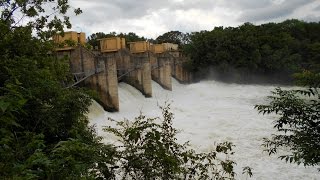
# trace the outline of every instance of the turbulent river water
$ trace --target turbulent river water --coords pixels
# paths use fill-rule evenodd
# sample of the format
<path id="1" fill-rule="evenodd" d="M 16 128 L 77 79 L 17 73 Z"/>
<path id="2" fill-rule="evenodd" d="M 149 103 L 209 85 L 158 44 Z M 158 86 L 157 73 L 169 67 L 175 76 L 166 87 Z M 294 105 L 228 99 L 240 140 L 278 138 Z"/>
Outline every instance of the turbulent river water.
<path id="1" fill-rule="evenodd" d="M 234 148 L 235 154 L 233 157 L 237 164 L 235 170 L 237 174 L 236 179 L 247 179 L 247 176 L 242 175 L 242 167 L 249 166 L 253 168 L 254 176 L 250 179 L 284 179 L 297 180 L 304 179 L 308 180 L 313 179 L 320 179 L 320 174 L 317 170 L 317 167 L 310 167 L 306 168 L 301 165 L 289 164 L 279 159 L 275 156 L 268 156 L 261 146 L 263 137 L 267 137 L 276 132 L 273 128 L 272 122 L 276 116 L 264 116 L 260 114 L 254 109 L 254 105 L 267 102 L 266 98 L 276 86 L 249 85 L 229 84 L 222 83 L 215 81 L 203 81 L 198 83 L 187 85 L 182 85 L 173 79 L 173 91 L 167 91 L 162 88 L 156 83 L 152 81 L 153 94 L 153 98 L 146 98 L 137 90 L 129 85 L 123 83 L 119 83 L 120 112 L 114 113 L 105 112 L 96 102 L 91 107 L 88 115 L 91 124 L 96 124 L 98 134 L 104 137 L 106 142 L 111 142 L 116 140 L 102 131 L 102 127 L 110 124 L 108 117 L 119 120 L 126 118 L 130 120 L 137 116 L 142 112 L 150 117 L 155 117 L 160 116 L 161 112 L 157 105 L 163 105 L 166 101 L 171 102 L 171 107 L 174 114 L 174 126 L 182 131 L 177 138 L 181 142 L 190 141 L 192 147 L 199 151 L 210 151 L 215 143 L 226 141 L 231 141 L 236 147 Z"/>

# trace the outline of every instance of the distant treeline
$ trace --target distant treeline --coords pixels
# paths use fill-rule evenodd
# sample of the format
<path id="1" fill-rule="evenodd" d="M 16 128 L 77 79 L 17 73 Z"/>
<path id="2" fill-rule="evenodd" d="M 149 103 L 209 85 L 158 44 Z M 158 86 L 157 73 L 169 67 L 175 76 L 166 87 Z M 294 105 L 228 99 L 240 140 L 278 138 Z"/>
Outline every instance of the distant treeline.
<path id="1" fill-rule="evenodd" d="M 99 48 L 100 48 L 99 39 L 113 37 L 122 37 L 126 39 L 126 42 L 130 42 L 141 41 L 148 40 L 142 36 L 142 37 L 139 36 L 132 32 L 126 33 L 121 33 L 111 32 L 106 34 L 106 33 L 101 32 L 97 32 L 90 35 L 87 40 L 88 44 L 90 44 L 94 49 Z"/>
<path id="2" fill-rule="evenodd" d="M 185 53 L 189 55 L 191 59 L 186 66 L 195 73 L 197 79 L 205 78 L 209 76 L 226 81 L 247 82 L 268 82 L 285 83 L 290 82 L 293 73 L 307 70 L 319 72 L 320 68 L 320 23 L 309 23 L 297 20 L 288 20 L 281 23 L 271 23 L 259 25 L 254 25 L 250 23 L 246 23 L 238 27 L 217 27 L 211 31 L 204 31 L 187 34 L 189 41 L 184 46 Z"/>
<path id="3" fill-rule="evenodd" d="M 101 32 L 93 34 L 88 38 L 88 43 L 94 47 L 98 46 L 98 39 L 106 37 L 120 36 L 126 38 L 127 42 L 139 41 L 144 40 L 153 43 L 158 43 L 167 42 L 179 44 L 180 47 L 190 59 L 184 66 L 193 72 L 196 80 L 207 78 L 213 78 L 225 81 L 258 83 L 268 82 L 273 83 L 290 83 L 292 79 L 292 74 L 306 70 L 320 72 L 320 22 L 306 22 L 294 19 L 292 20 L 287 20 L 281 23 L 270 23 L 259 25 L 254 25 L 250 23 L 245 23 L 238 27 L 217 27 L 210 31 L 204 31 L 188 33 L 184 33 L 179 31 L 170 31 L 165 33 L 154 39 L 149 39 L 139 36 L 133 32 L 127 33 L 118 33 L 113 32 L 106 34 Z"/>

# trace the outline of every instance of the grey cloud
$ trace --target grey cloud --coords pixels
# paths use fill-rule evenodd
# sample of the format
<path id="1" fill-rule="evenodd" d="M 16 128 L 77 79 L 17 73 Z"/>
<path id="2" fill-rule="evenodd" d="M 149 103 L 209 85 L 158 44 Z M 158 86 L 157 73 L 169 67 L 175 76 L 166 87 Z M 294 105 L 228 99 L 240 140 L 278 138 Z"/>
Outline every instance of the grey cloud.
<path id="1" fill-rule="evenodd" d="M 318 6 L 312 10 L 316 11 L 320 11 L 320 5 Z"/>
<path id="2" fill-rule="evenodd" d="M 310 15 L 306 16 L 301 19 L 308 22 L 320 22 L 320 16 Z"/>
<path id="3" fill-rule="evenodd" d="M 141 0 L 137 1 L 129 0 L 95 0 L 90 2 L 83 0 L 72 1 L 75 7 L 79 6 L 84 12 L 79 17 L 75 17 L 76 21 L 86 21 L 90 25 L 94 26 L 96 24 L 109 22 L 110 23 L 115 22 L 119 22 L 118 20 L 123 20 L 138 19 L 150 14 L 154 12 L 160 15 L 163 19 L 160 23 L 169 23 L 170 25 L 173 20 L 175 10 L 181 10 L 185 11 L 191 9 L 199 9 L 204 12 L 214 8 L 215 4 L 215 1 L 209 0 L 185 0 L 181 2 L 172 1 L 166 0 Z M 159 13 L 161 9 L 166 9 L 166 14 Z"/>
<path id="4" fill-rule="evenodd" d="M 243 22 L 248 22 L 246 21 L 252 22 L 265 21 L 274 19 L 287 16 L 294 12 L 294 11 L 302 6 L 310 3 L 316 1 L 314 0 L 286 0 L 280 4 L 272 4 L 266 7 L 248 10 L 238 19 Z"/>
<path id="5" fill-rule="evenodd" d="M 119 18 L 127 18 L 125 19 L 137 18 L 141 17 L 147 14 L 147 12 L 154 11 L 163 8 L 167 3 L 168 5 L 168 1 L 164 0 L 150 0 L 146 1 L 140 0 L 136 1 L 130 0 L 99 0 L 89 1 L 91 2 L 81 0 L 77 0 L 72 2 L 76 4 L 82 8 L 85 14 L 89 13 L 87 14 L 93 15 L 97 12 L 104 12 L 104 18 L 114 18 L 112 19 Z M 89 4 L 89 8 L 85 7 Z"/>
<path id="6" fill-rule="evenodd" d="M 187 10 L 194 9 L 209 10 L 214 8 L 217 4 L 217 2 L 212 0 L 183 0 L 185 1 L 177 2 L 172 2 L 171 5 L 170 9 L 173 10 Z"/>
<path id="7" fill-rule="evenodd" d="M 181 1 L 159 0 L 140 0 L 136 1 L 130 0 L 96 0 L 92 1 L 80 0 L 75 0 L 71 2 L 76 6 L 80 6 L 84 12 L 82 16 L 88 16 L 84 19 L 90 19 L 96 21 L 118 19 L 131 19 L 140 18 L 153 12 L 156 12 L 162 9 L 166 9 L 169 11 L 174 11 L 179 10 L 186 11 L 192 9 L 196 9 L 205 12 L 211 11 L 216 7 L 221 7 L 229 9 L 243 10 L 248 9 L 265 7 L 271 4 L 271 0 L 235 0 L 231 1 L 221 0 L 185 0 Z"/>
<path id="8" fill-rule="evenodd" d="M 144 16 L 149 12 L 155 11 L 164 7 L 167 3 L 168 5 L 168 1 L 164 0 L 153 0 L 145 1 L 137 0 L 139 1 L 127 0 L 116 0 L 111 2 L 117 7 L 118 7 L 122 15 L 122 17 L 131 18 L 143 17 Z"/>
<path id="9" fill-rule="evenodd" d="M 253 9 L 262 8 L 268 6 L 270 6 L 272 4 L 272 0 L 235 0 L 229 1 L 223 0 L 219 0 L 219 5 L 226 7 L 230 9 L 244 10 L 249 9 Z"/>
<path id="10" fill-rule="evenodd" d="M 170 11 L 181 10 L 185 11 L 191 9 L 195 9 L 206 10 L 213 9 L 217 3 L 212 0 L 186 0 L 179 2 L 172 1 L 168 0 L 140 0 L 136 1 L 130 0 L 95 0 L 90 2 L 82 0 L 73 0 L 74 6 L 79 6 L 83 9 L 84 13 L 89 15 L 95 17 L 96 12 L 102 11 L 105 12 L 103 18 L 121 18 L 130 19 L 139 18 L 151 13 L 162 9 L 166 9 Z M 86 5 L 90 7 L 88 9 Z"/>
<path id="11" fill-rule="evenodd" d="M 73 7 L 80 7 L 83 11 L 83 15 L 70 17 L 74 27 L 79 26 L 88 32 L 107 31 L 120 31 L 124 32 L 133 31 L 153 34 L 160 34 L 167 30 L 178 30 L 186 32 L 197 31 L 211 27 L 209 24 L 202 21 L 211 21 L 212 27 L 221 25 L 228 26 L 232 25 L 235 26 L 248 21 L 255 23 L 267 22 L 271 20 L 283 20 L 286 18 L 298 18 L 310 21 L 318 21 L 317 11 L 320 10 L 320 4 L 319 0 L 179 0 L 98 0 L 72 0 L 70 2 Z M 197 17 L 189 17 L 181 18 L 181 14 L 193 14 L 186 11 L 189 10 L 196 10 L 194 14 L 202 15 L 208 19 L 201 19 Z M 148 25 L 152 25 L 157 27 L 148 28 L 144 25 L 146 19 Z M 300 13 L 305 11 L 305 15 Z M 208 17 L 211 13 L 212 18 Z M 150 33 L 148 29 L 152 29 Z M 176 15 L 179 14 L 180 18 Z"/>
<path id="12" fill-rule="evenodd" d="M 137 1 L 129 0 L 114 0 L 109 2 L 114 5 L 121 8 L 121 11 L 129 15 L 130 16 L 140 16 L 148 12 L 156 11 L 160 9 L 167 9 L 171 11 L 179 10 L 200 9 L 204 10 L 211 9 L 217 4 L 215 0 L 185 0 L 181 1 L 159 0 L 141 0 Z"/>

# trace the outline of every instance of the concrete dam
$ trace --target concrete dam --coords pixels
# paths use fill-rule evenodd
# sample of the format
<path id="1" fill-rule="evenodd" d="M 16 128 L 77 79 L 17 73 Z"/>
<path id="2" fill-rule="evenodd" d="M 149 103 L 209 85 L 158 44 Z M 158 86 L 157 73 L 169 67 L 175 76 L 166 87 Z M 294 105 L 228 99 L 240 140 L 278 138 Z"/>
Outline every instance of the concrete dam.
<path id="1" fill-rule="evenodd" d="M 84 33 L 70 32 L 66 32 L 63 36 L 57 35 L 52 38 L 55 42 L 60 43 L 69 40 L 76 41 L 76 46 L 65 45 L 55 50 L 56 56 L 59 60 L 65 58 L 69 60 L 70 70 L 74 77 L 74 84 L 68 85 L 68 87 L 77 86 L 83 86 L 93 90 L 99 95 L 98 103 L 107 111 L 119 111 L 120 109 L 118 90 L 118 82 L 124 82 L 139 90 L 146 98 L 152 97 L 152 80 L 158 83 L 162 88 L 172 91 L 172 86 L 171 77 L 173 77 L 182 83 L 189 83 L 191 80 L 191 73 L 184 68 L 183 63 L 188 59 L 178 49 L 178 45 L 169 43 L 155 44 L 151 44 L 145 41 L 131 42 L 129 48 L 126 48 L 125 38 L 116 37 L 100 39 L 100 50 L 90 50 L 84 47 L 85 39 Z"/>

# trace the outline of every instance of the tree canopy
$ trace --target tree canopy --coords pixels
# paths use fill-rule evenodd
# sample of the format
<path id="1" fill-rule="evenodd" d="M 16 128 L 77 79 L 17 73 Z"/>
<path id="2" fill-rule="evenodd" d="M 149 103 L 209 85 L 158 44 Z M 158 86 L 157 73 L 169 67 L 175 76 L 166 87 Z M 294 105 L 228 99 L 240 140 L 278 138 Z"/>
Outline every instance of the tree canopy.
<path id="1" fill-rule="evenodd" d="M 179 31 L 171 31 L 164 33 L 164 34 L 157 37 L 155 41 L 157 43 L 171 43 L 178 44 L 181 48 L 181 46 L 186 44 L 189 41 L 188 36 L 190 34 L 186 34 Z"/>
<path id="2" fill-rule="evenodd" d="M 70 7 L 67 1 L 55 0 L 49 1 L 41 0 L 39 1 L 0 1 L 1 10 L 0 29 L 0 119 L 0 179 L 71 179 L 76 177 L 91 178 L 97 177 L 97 171 L 102 176 L 110 177 L 109 169 L 105 164 L 113 158 L 108 156 L 113 153 L 113 148 L 100 142 L 101 138 L 97 136 L 93 128 L 88 126 L 88 121 L 85 115 L 91 102 L 91 98 L 87 95 L 85 90 L 71 88 L 67 89 L 63 86 L 62 81 L 70 81 L 70 73 L 67 59 L 59 60 L 52 56 L 53 44 L 47 39 L 53 32 L 62 31 L 64 27 L 70 27 L 69 19 L 65 15 Z M 44 10 L 48 3 L 54 6 L 54 14 L 49 14 Z M 20 24 L 20 20 L 16 18 L 19 14 L 30 22 L 26 24 Z M 80 13 L 80 9 L 75 9 L 76 13 Z"/>
<path id="3" fill-rule="evenodd" d="M 304 69 L 309 70 L 319 70 L 320 55 L 319 47 L 320 37 L 319 33 L 320 27 L 320 23 L 311 22 L 309 23 L 297 20 L 288 20 L 281 23 L 270 23 L 259 25 L 255 25 L 246 23 L 238 27 L 217 27 L 210 31 L 193 32 L 190 36 L 190 43 L 184 46 L 184 52 L 188 54 L 191 59 L 187 65 L 190 70 L 197 73 L 198 77 L 203 78 L 214 71 L 215 77 L 224 80 L 232 80 L 246 82 L 255 82 L 255 78 L 262 76 L 274 82 L 288 82 L 292 80 L 291 75 Z M 258 79 L 256 82 L 262 81 L 264 79 Z"/>

